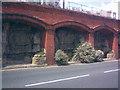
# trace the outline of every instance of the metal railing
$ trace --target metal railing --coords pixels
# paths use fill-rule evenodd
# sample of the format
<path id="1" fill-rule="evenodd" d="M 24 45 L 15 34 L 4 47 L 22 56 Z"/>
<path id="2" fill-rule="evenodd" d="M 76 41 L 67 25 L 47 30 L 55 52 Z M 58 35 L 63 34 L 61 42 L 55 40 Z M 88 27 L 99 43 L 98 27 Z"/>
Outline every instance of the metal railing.
<path id="1" fill-rule="evenodd" d="M 101 16 L 105 17 L 112 18 L 116 19 L 116 12 L 102 10 L 94 7 L 90 7 L 82 4 L 80 4 L 73 2 L 69 2 L 65 4 L 66 3 L 62 3 L 66 5 L 61 6 L 59 2 L 59 0 L 54 0 L 51 2 L 48 1 L 50 0 L 18 0 L 16 1 L 25 2 L 29 2 L 42 5 L 50 6 L 54 7 L 67 9 L 70 10 L 77 11 L 89 14 L 98 15 L 96 16 Z"/>
<path id="2" fill-rule="evenodd" d="M 102 16 L 112 18 L 116 18 L 116 12 L 108 11 L 102 10 L 94 7 L 90 7 L 85 5 L 72 2 L 68 2 L 68 6 L 65 8 L 71 10 L 78 11 L 89 14 L 93 14 L 98 16 Z"/>

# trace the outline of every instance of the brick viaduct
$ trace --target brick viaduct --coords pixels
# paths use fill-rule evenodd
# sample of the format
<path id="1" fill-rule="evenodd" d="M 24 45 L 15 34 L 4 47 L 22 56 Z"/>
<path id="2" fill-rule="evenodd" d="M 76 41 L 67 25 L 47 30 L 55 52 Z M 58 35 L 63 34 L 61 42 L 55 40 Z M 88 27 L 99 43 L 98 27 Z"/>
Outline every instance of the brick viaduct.
<path id="1" fill-rule="evenodd" d="M 61 27 L 67 27 L 72 28 L 78 31 L 83 32 L 87 32 L 87 34 L 84 34 L 85 40 L 91 43 L 94 48 L 95 43 L 94 40 L 94 36 L 95 32 L 102 32 L 102 34 L 109 35 L 109 38 L 107 38 L 109 45 L 112 51 L 113 49 L 115 53 L 115 58 L 119 58 L 120 50 L 120 48 L 118 44 L 120 33 L 119 24 L 120 26 L 120 21 L 116 19 L 106 18 L 107 17 L 98 16 L 90 14 L 86 14 L 81 12 L 74 11 L 58 8 L 50 7 L 48 6 L 38 5 L 31 3 L 16 3 L 18 2 L 10 3 L 5 2 L 3 3 L 2 4 L 2 18 L 3 22 L 6 21 L 12 20 L 13 21 L 19 20 L 19 22 L 38 28 L 44 27 L 44 32 L 42 35 L 42 42 L 43 48 L 47 49 L 46 50 L 47 56 L 47 63 L 48 65 L 52 65 L 55 64 L 54 58 L 55 48 L 55 39 L 56 30 Z"/>

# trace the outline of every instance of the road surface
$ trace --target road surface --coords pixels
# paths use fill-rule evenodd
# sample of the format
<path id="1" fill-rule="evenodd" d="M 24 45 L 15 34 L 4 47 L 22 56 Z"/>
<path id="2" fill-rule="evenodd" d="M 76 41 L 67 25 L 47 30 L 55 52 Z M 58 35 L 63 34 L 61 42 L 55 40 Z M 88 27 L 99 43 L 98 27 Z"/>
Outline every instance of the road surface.
<path id="1" fill-rule="evenodd" d="M 21 70 L 7 71 L 2 71 L 2 88 L 118 88 L 118 73 L 120 70 L 118 67 L 118 65 L 120 62 L 118 63 L 118 61 L 114 61 L 110 62 L 106 62 L 91 64 L 84 64 L 76 65 L 62 66 L 50 68 L 38 68 Z"/>

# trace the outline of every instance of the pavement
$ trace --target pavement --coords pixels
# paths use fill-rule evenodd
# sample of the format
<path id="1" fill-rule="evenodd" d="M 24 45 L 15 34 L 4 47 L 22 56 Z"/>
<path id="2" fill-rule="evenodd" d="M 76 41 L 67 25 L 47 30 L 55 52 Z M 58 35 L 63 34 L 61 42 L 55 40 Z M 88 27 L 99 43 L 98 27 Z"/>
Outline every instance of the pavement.
<path id="1" fill-rule="evenodd" d="M 4 71 L 15 70 L 19 70 L 22 69 L 20 70 L 25 69 L 40 68 L 46 68 L 59 67 L 58 65 L 52 65 L 48 66 L 47 64 L 43 65 L 39 65 L 27 64 L 19 64 L 17 65 L 10 65 L 0 68 L 3 70 L 0 70 L 0 71 Z M 120 59 L 118 60 L 114 59 L 110 59 L 106 58 L 102 60 L 105 60 L 103 62 L 99 62 L 91 63 L 90 64 L 100 63 L 107 62 L 116 61 L 120 61 Z M 69 63 L 68 61 L 69 65 L 73 65 L 86 64 L 86 63 L 70 62 Z"/>
<path id="2" fill-rule="evenodd" d="M 50 66 L 46 68 L 47 67 L 30 68 L 26 69 L 14 70 L 9 69 L 8 71 L 2 71 L 2 87 L 5 88 L 118 88 L 118 71 L 120 71 L 120 70 L 118 67 L 120 63 L 117 62 L 120 62 L 116 60 L 106 61 L 100 63 L 84 64 L 75 64 L 64 66 Z M 56 67 L 54 68 L 49 68 L 51 67 Z"/>

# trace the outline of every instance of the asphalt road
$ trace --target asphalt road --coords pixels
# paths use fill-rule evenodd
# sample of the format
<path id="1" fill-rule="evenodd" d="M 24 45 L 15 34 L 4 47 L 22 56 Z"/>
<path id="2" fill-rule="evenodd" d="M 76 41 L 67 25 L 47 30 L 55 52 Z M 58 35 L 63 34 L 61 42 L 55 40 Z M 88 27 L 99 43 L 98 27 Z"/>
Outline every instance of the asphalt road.
<path id="1" fill-rule="evenodd" d="M 84 64 L 76 65 L 64 66 L 49 68 L 39 68 L 23 70 L 6 71 L 2 71 L 2 88 L 118 88 L 118 73 L 120 70 L 118 67 L 118 61 L 113 61 L 115 62 L 108 62 L 92 64 Z"/>

